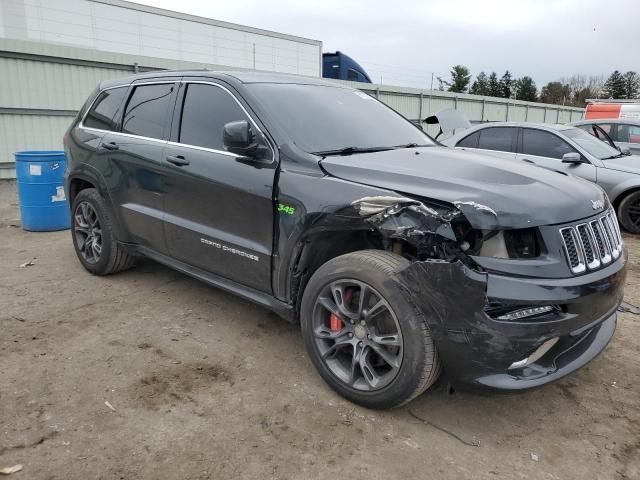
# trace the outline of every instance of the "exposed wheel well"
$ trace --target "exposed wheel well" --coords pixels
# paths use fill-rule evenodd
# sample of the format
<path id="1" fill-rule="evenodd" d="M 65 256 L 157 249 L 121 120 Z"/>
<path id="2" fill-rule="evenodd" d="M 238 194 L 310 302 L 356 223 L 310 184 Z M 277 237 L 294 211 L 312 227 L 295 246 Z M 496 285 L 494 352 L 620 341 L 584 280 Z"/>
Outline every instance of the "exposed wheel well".
<path id="1" fill-rule="evenodd" d="M 69 188 L 69 203 L 72 204 L 77 194 L 81 191 L 88 188 L 95 188 L 95 185 L 83 179 L 76 178 L 71 180 Z"/>
<path id="2" fill-rule="evenodd" d="M 298 245 L 298 254 L 291 272 L 289 288 L 290 288 L 290 297 L 295 304 L 296 314 L 299 313 L 303 294 L 309 279 L 321 266 L 330 260 L 344 254 L 362 250 L 381 250 L 392 251 L 401 255 L 409 253 L 413 248 L 402 240 L 385 241 L 376 230 L 368 231 L 336 231 L 320 232 L 308 237 Z"/>

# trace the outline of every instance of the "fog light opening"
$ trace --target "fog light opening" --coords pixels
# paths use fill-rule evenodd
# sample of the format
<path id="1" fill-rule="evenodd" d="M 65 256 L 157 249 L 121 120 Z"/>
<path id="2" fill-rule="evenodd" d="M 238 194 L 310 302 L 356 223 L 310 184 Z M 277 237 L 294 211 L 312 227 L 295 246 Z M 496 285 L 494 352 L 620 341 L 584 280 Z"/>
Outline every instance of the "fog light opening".
<path id="1" fill-rule="evenodd" d="M 521 360 L 512 363 L 508 368 L 508 370 L 522 368 L 531 364 L 535 362 L 544 356 L 558 341 L 560 337 L 554 337 L 546 341 L 531 354 L 527 357 Z"/>
<path id="2" fill-rule="evenodd" d="M 497 320 L 512 321 L 540 315 L 551 312 L 556 310 L 558 308 L 555 306 L 541 306 L 535 307 L 526 308 L 515 310 L 497 317 Z"/>

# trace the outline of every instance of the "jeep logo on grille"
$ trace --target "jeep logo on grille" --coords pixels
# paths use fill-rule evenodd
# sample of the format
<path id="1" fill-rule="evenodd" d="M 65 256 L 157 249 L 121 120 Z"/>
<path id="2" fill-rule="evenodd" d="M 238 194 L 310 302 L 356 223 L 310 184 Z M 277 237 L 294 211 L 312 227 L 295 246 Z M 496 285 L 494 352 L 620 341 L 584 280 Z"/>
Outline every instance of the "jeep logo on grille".
<path id="1" fill-rule="evenodd" d="M 591 202 L 593 211 L 594 210 L 598 210 L 603 208 L 604 206 L 604 202 L 601 200 L 592 200 Z"/>

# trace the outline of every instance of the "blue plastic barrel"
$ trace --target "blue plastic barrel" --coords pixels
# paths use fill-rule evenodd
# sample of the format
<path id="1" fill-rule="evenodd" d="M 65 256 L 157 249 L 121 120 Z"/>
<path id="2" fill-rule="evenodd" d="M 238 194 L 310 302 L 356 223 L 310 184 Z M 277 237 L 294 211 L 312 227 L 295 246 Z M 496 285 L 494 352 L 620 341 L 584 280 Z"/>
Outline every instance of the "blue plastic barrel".
<path id="1" fill-rule="evenodd" d="M 66 199 L 64 189 L 64 173 L 66 169 L 66 157 L 64 151 L 23 151 L 15 153 L 17 183 L 22 226 L 25 231 L 49 231 L 62 230 L 70 228 L 70 211 Z"/>

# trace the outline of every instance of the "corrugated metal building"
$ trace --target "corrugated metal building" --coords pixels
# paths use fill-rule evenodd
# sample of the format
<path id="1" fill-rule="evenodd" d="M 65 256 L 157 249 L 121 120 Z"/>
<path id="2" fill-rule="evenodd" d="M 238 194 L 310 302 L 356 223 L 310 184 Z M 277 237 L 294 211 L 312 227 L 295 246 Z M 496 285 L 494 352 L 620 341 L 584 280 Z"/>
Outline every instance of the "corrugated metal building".
<path id="1" fill-rule="evenodd" d="M 136 71 L 196 68 L 262 70 L 318 77 L 322 74 L 322 45 L 320 41 L 233 24 L 118 0 L 0 0 L 0 86 L 0 174 L 0 178 L 15 178 L 13 152 L 26 149 L 61 149 L 64 132 L 86 98 L 100 81 L 128 75 Z M 416 123 L 442 108 L 460 108 L 472 122 L 483 121 L 516 120 L 561 123 L 581 118 L 583 110 L 579 109 L 485 97 L 371 84 L 344 82 L 375 96 Z M 431 125 L 427 131 L 434 134 L 435 130 Z"/>
<path id="2" fill-rule="evenodd" d="M 322 43 L 318 41 L 179 13 L 119 0 L 0 0 L 0 98 L 0 178 L 14 178 L 13 154 L 16 150 L 60 148 L 62 136 L 74 115 L 88 95 L 101 80 L 124 76 L 137 71 L 190 68 L 251 69 L 320 77 L 322 65 Z"/>

